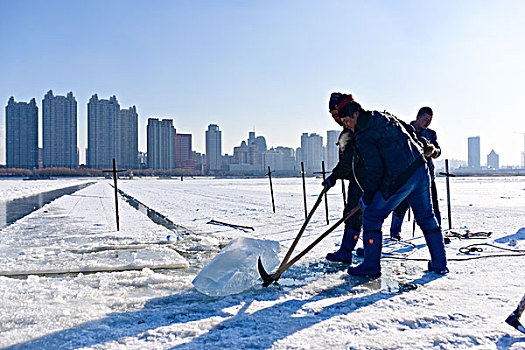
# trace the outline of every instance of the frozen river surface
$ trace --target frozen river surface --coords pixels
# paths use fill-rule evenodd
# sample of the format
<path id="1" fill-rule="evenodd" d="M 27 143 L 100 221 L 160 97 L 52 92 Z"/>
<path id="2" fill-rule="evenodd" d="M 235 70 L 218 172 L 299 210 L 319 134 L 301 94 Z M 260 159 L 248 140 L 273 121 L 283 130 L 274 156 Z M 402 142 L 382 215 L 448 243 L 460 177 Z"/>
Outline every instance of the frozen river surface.
<path id="1" fill-rule="evenodd" d="M 524 256 L 507 256 L 449 262 L 451 273 L 441 278 L 425 271 L 425 261 L 382 259 L 383 269 L 392 272 L 394 280 L 403 285 L 414 285 L 418 288 L 388 295 L 381 287 L 383 277 L 373 280 L 349 278 L 345 265 L 327 263 L 323 256 L 337 248 L 343 232 L 340 227 L 282 275 L 279 284 L 263 288 L 260 284 L 240 294 L 214 298 L 198 293 L 191 282 L 198 273 L 231 239 L 241 236 L 280 242 L 282 259 L 303 223 L 304 213 L 301 179 L 274 179 L 276 214 L 272 210 L 268 179 L 189 179 L 179 180 L 131 180 L 118 183 L 123 191 L 179 226 L 170 229 L 156 224 L 120 198 L 120 231 L 116 231 L 112 188 L 108 180 L 100 180 L 84 189 L 53 201 L 0 231 L 0 347 L 27 349 L 68 349 L 261 348 L 290 349 L 318 348 L 343 349 L 407 348 L 414 349 L 440 348 L 525 349 L 525 338 L 503 322 L 525 292 Z M 493 232 L 489 239 L 471 240 L 453 238 L 446 251 L 450 259 L 462 259 L 469 257 L 459 253 L 459 248 L 474 243 L 492 243 L 510 249 L 525 249 L 525 177 L 505 178 L 457 178 L 452 180 L 452 224 L 455 232 L 465 233 L 464 227 L 473 231 Z M 402 237 L 421 249 L 405 244 L 387 244 L 383 250 L 411 258 L 429 258 L 419 228 L 412 234 L 412 222 L 405 222 Z M 29 186 L 22 182 L 0 183 L 0 189 L 14 198 L 67 186 L 66 180 L 55 180 L 52 184 L 33 182 Z M 316 213 L 296 249 L 301 250 L 328 228 L 323 204 Z M 329 217 L 331 225 L 342 216 L 342 198 L 339 184 L 329 192 Z M 307 179 L 307 201 L 310 209 L 321 189 L 320 179 Z M 444 179 L 438 178 L 438 188 L 444 227 L 447 222 Z M 484 246 L 484 251 L 470 257 L 514 253 Z M 209 223 L 210 219 L 252 228 L 242 229 Z M 388 232 L 388 218 L 383 231 Z"/>

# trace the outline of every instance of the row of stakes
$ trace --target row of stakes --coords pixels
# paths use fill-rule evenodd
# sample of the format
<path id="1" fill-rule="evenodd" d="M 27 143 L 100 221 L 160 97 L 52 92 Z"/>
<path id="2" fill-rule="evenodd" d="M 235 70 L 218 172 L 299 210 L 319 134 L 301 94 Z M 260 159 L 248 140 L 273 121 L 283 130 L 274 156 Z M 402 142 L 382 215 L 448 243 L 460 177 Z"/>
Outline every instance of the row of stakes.
<path id="1" fill-rule="evenodd" d="M 445 159 L 445 172 L 440 172 L 439 174 L 446 177 L 447 203 L 448 219 L 449 231 L 452 227 L 451 216 L 450 187 L 449 177 L 455 177 L 456 175 L 449 172 L 449 168 L 448 159 Z M 308 215 L 306 193 L 304 162 L 301 162 L 301 173 L 302 177 L 303 193 L 304 205 L 305 219 Z M 269 178 L 271 198 L 272 202 L 272 208 L 274 213 L 276 212 L 272 180 L 272 172 L 270 166 L 268 166 L 268 173 L 266 174 Z M 326 194 L 325 197 L 325 204 L 326 222 L 329 226 L 328 202 Z M 342 185 L 342 189 L 343 201 L 345 207 L 346 205 L 346 196 L 344 180 L 341 180 Z M 322 160 L 322 169 L 321 173 L 324 181 L 326 178 L 325 164 Z M 415 231 L 415 219 L 413 225 L 413 236 Z M 409 210 L 408 219 L 410 222 L 410 212 Z"/>
<path id="2" fill-rule="evenodd" d="M 112 173 L 114 182 L 115 210 L 117 232 L 120 230 L 119 219 L 118 200 L 117 173 L 127 171 L 125 170 L 118 170 L 116 164 L 116 159 L 113 157 L 113 168 L 104 170 L 102 172 Z M 456 175 L 450 173 L 449 170 L 448 159 L 445 159 L 445 172 L 439 172 L 440 175 L 446 176 L 447 201 L 448 219 L 449 229 L 452 229 L 451 217 L 450 190 L 449 177 L 455 177 Z M 304 205 L 305 219 L 308 215 L 306 193 L 305 173 L 304 168 L 304 162 L 301 162 L 301 169 Z M 268 173 L 266 174 L 269 178 L 272 206 L 273 212 L 276 213 L 272 179 L 272 174 L 271 167 L 268 165 Z M 328 203 L 327 196 L 325 196 L 325 208 L 327 225 L 329 224 Z M 344 180 L 342 180 L 342 193 L 344 206 L 346 206 L 346 197 Z M 325 163 L 322 160 L 322 170 L 323 182 L 326 178 Z M 415 231 L 415 219 L 414 221 L 413 232 Z M 410 221 L 410 211 L 408 219 Z"/>

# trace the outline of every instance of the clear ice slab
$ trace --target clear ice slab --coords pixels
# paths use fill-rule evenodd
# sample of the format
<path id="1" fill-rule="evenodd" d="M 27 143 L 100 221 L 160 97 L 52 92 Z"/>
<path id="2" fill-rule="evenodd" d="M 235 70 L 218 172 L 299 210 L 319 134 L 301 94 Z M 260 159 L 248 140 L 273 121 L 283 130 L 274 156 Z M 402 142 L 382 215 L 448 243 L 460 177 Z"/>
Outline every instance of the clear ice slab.
<path id="1" fill-rule="evenodd" d="M 270 271 L 274 270 L 279 264 L 278 254 L 280 249 L 278 241 L 261 240 L 243 237 L 233 239 L 225 248 L 223 248 L 217 255 L 195 278 L 192 283 L 199 292 L 211 296 L 225 296 L 240 293 L 250 288 L 255 285 L 260 276 L 258 272 L 257 264 L 259 256 L 261 257 L 265 270 Z"/>

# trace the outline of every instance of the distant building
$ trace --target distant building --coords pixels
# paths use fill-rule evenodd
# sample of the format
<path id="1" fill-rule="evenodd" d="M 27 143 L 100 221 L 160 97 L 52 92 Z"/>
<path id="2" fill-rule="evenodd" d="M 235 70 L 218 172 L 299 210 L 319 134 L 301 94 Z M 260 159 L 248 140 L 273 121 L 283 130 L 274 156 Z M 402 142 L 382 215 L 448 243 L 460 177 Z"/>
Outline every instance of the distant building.
<path id="1" fill-rule="evenodd" d="M 192 145 L 192 134 L 183 134 L 175 133 L 175 168 L 189 168 L 193 169 L 195 164 L 191 157 Z"/>
<path id="2" fill-rule="evenodd" d="M 240 146 L 234 147 L 234 149 L 232 161 L 233 164 L 251 164 L 250 159 L 250 149 L 254 150 L 255 149 L 254 145 L 253 147 L 248 146 L 248 144 L 243 139 Z"/>
<path id="3" fill-rule="evenodd" d="M 99 99 L 95 93 L 88 102 L 88 137 L 87 164 L 88 168 L 107 169 L 112 167 L 112 159 L 116 157 L 117 163 L 117 167 L 129 169 L 138 168 L 138 117 L 135 106 L 122 111 L 115 95 L 109 98 L 109 100 Z"/>
<path id="4" fill-rule="evenodd" d="M 5 167 L 5 125 L 0 125 L 0 167 Z"/>
<path id="5" fill-rule="evenodd" d="M 292 148 L 280 147 L 275 147 L 277 148 L 272 148 L 263 154 L 264 164 L 264 169 L 267 169 L 269 165 L 272 171 L 281 172 L 291 173 L 295 171 L 295 162 L 294 151 Z"/>
<path id="6" fill-rule="evenodd" d="M 328 130 L 327 135 L 326 154 L 327 170 L 333 169 L 337 164 L 339 160 L 339 148 L 337 143 L 339 136 L 341 132 L 340 130 Z"/>
<path id="7" fill-rule="evenodd" d="M 175 169 L 175 130 L 172 119 L 165 119 L 161 121 L 156 118 L 149 118 L 147 128 L 147 152 L 148 168 L 155 169 Z"/>
<path id="8" fill-rule="evenodd" d="M 302 151 L 301 147 L 297 147 L 299 148 L 296 148 L 295 161 L 296 167 L 299 169 L 301 169 L 301 162 L 303 162 Z"/>
<path id="9" fill-rule="evenodd" d="M 263 155 L 267 150 L 267 146 L 265 138 L 262 136 L 257 136 L 255 140 L 255 145 L 254 143 L 256 153 L 254 157 L 253 164 L 263 164 Z"/>
<path id="10" fill-rule="evenodd" d="M 235 147 L 231 161 L 228 168 L 232 171 L 242 172 L 254 174 L 263 172 L 263 162 L 264 164 L 263 155 L 267 150 L 266 139 L 262 136 L 255 137 L 255 132 L 249 132 L 249 136 L 247 141 L 242 141 L 240 146 Z"/>
<path id="11" fill-rule="evenodd" d="M 43 157 L 42 155 L 43 168 L 55 167 L 78 168 L 77 134 L 77 102 L 71 91 L 65 96 L 54 96 L 52 90 L 49 90 L 42 101 L 42 121 L 43 143 Z"/>
<path id="12" fill-rule="evenodd" d="M 478 136 L 476 137 L 469 137 L 468 140 L 468 167 L 474 169 L 478 169 L 481 167 L 480 160 L 480 137 Z"/>
<path id="13" fill-rule="evenodd" d="M 88 137 L 87 168 L 104 169 L 112 168 L 112 159 L 117 157 L 117 120 L 120 109 L 116 96 L 112 96 L 109 100 L 100 100 L 95 93 L 90 99 L 88 103 Z"/>
<path id="14" fill-rule="evenodd" d="M 499 169 L 499 155 L 494 152 L 496 151 L 492 150 L 487 156 L 487 167 L 491 169 Z"/>
<path id="15" fill-rule="evenodd" d="M 135 105 L 127 109 L 120 109 L 119 112 L 117 122 L 117 137 L 118 141 L 117 146 L 117 159 L 119 168 L 126 169 L 139 169 L 138 136 L 138 116 Z"/>
<path id="16" fill-rule="evenodd" d="M 222 169 L 222 133 L 219 129 L 218 125 L 214 124 L 210 124 L 207 131 L 205 132 L 206 144 L 206 171 L 217 171 Z"/>
<path id="17" fill-rule="evenodd" d="M 139 162 L 139 167 L 140 169 L 144 169 L 147 168 L 147 152 L 139 152 L 138 156 Z"/>
<path id="18" fill-rule="evenodd" d="M 205 155 L 197 152 L 196 151 L 192 151 L 191 154 L 191 158 L 194 162 L 194 166 L 196 170 L 200 170 L 201 172 L 201 174 L 204 170 L 205 159 Z"/>
<path id="19" fill-rule="evenodd" d="M 305 171 L 310 172 L 319 172 L 321 169 L 322 162 L 324 159 L 324 153 L 323 140 L 322 136 L 314 133 L 309 135 L 307 133 L 303 133 L 301 137 L 301 148 L 302 160 L 304 163 Z"/>
<path id="20" fill-rule="evenodd" d="M 38 167 L 38 110 L 34 97 L 29 103 L 21 102 L 15 102 L 14 97 L 10 97 L 5 110 L 6 120 L 6 166 L 9 168 L 17 168 L 32 169 Z"/>

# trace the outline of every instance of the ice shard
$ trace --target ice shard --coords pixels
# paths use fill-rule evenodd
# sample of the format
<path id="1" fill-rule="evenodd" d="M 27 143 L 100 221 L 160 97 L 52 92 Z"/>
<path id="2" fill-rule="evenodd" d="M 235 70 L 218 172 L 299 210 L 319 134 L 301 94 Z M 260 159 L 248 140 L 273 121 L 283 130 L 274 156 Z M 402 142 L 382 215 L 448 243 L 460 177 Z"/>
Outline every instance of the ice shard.
<path id="1" fill-rule="evenodd" d="M 276 268 L 279 264 L 278 254 L 280 249 L 277 241 L 261 240 L 243 237 L 233 239 L 225 248 L 223 248 L 217 255 L 195 278 L 192 283 L 199 292 L 211 296 L 223 296 L 240 293 L 255 285 L 258 279 L 260 278 L 257 267 L 257 262 L 260 255 L 266 271 L 271 271 Z"/>

